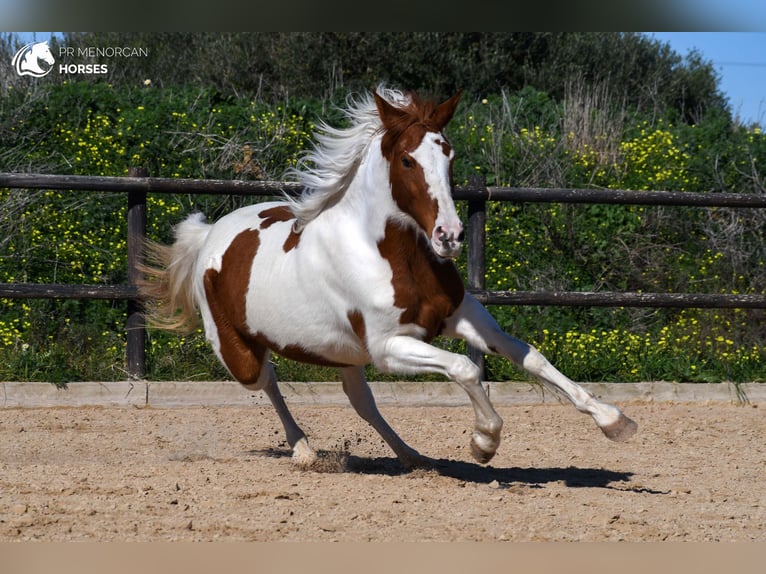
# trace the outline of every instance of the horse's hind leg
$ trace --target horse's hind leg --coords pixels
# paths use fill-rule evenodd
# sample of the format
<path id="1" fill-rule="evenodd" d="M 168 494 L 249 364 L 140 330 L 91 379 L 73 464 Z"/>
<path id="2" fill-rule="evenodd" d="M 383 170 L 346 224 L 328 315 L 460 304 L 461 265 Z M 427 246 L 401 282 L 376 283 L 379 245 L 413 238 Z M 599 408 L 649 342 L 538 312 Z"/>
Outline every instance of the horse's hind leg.
<path id="1" fill-rule="evenodd" d="M 369 423 L 389 445 L 405 468 L 411 468 L 425 465 L 426 459 L 415 450 L 408 446 L 387 423 L 378 410 L 372 393 L 366 380 L 363 367 L 348 367 L 341 370 L 344 391 L 347 395 L 351 404 L 362 419 Z"/>
<path id="2" fill-rule="evenodd" d="M 207 304 L 199 306 L 208 339 L 221 362 L 242 385 L 251 390 L 262 390 L 266 393 L 275 409 L 285 429 L 287 440 L 293 451 L 293 460 L 300 465 L 311 465 L 317 456 L 310 447 L 304 433 L 297 425 L 278 389 L 276 375 L 273 365 L 268 361 L 269 351 L 253 338 L 244 338 L 241 333 L 245 329 L 237 330 L 229 315 L 235 314 L 222 305 L 218 289 L 221 283 L 226 286 L 230 275 L 221 275 L 213 270 L 208 270 L 204 276 L 204 282 Z M 244 325 L 245 319 L 240 317 L 240 322 Z"/>
<path id="3" fill-rule="evenodd" d="M 599 401 L 590 393 L 572 381 L 555 368 L 544 356 L 533 347 L 504 333 L 484 307 L 472 296 L 466 295 L 463 303 L 455 314 L 448 320 L 445 334 L 465 339 L 471 345 L 486 353 L 502 355 L 541 380 L 559 391 L 580 411 L 590 414 L 606 436 L 614 441 L 626 441 L 636 432 L 637 424 L 625 415 L 615 406 Z"/>
<path id="4" fill-rule="evenodd" d="M 236 368 L 229 367 L 230 371 L 245 388 L 252 390 L 263 390 L 275 409 L 285 430 L 287 440 L 292 450 L 293 461 L 300 466 L 309 466 L 316 460 L 316 455 L 309 445 L 305 434 L 293 418 L 278 387 L 277 379 L 273 364 L 268 361 L 268 352 L 262 349 L 254 350 L 250 348 L 247 352 L 242 351 Z M 249 371 L 238 368 L 243 364 L 248 365 L 252 372 L 258 372 L 257 379 L 248 375 Z M 248 361 L 243 359 L 253 359 Z"/>
<path id="5" fill-rule="evenodd" d="M 295 463 L 301 466 L 309 466 L 317 459 L 314 451 L 309 445 L 305 434 L 295 421 L 290 412 L 278 387 L 276 374 L 272 363 L 266 362 L 263 367 L 258 381 L 252 385 L 244 385 L 248 388 L 263 390 L 269 398 L 279 417 L 285 430 L 288 443 L 292 449 L 292 458 Z"/>

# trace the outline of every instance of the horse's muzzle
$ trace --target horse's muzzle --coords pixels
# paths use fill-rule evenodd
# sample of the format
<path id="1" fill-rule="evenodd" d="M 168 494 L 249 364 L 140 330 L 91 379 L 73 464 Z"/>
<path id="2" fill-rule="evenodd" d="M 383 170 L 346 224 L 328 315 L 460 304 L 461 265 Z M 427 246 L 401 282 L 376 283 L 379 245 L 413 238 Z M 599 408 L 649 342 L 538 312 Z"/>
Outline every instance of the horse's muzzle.
<path id="1" fill-rule="evenodd" d="M 434 229 L 431 240 L 434 251 L 440 256 L 446 258 L 456 258 L 460 254 L 465 233 L 462 225 L 459 221 L 451 226 L 443 225 L 439 225 Z"/>

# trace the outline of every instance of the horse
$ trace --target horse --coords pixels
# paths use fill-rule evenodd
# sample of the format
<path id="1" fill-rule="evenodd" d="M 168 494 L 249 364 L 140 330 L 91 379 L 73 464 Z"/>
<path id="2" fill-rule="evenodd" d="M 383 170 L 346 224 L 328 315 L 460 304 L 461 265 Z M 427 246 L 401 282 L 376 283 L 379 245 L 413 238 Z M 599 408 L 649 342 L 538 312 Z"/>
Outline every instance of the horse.
<path id="1" fill-rule="evenodd" d="M 24 46 L 13 56 L 12 63 L 18 75 L 29 75 L 35 77 L 42 77 L 48 74 L 55 62 L 47 41 L 42 42 L 31 43 Z M 41 60 L 48 66 L 44 69 L 40 64 Z"/>
<path id="2" fill-rule="evenodd" d="M 304 191 L 298 196 L 238 208 L 210 225 L 201 213 L 193 213 L 175 227 L 172 245 L 150 244 L 142 296 L 154 307 L 147 311 L 149 325 L 171 329 L 190 328 L 201 315 L 206 337 L 219 360 L 246 389 L 265 391 L 280 419 L 296 464 L 309 467 L 317 456 L 280 394 L 270 352 L 302 362 L 339 368 L 343 389 L 356 412 L 379 433 L 406 469 L 429 464 L 429 459 L 403 441 L 381 415 L 365 376 L 364 367 L 371 362 L 379 371 L 407 375 L 438 372 L 458 384 L 470 397 L 475 417 L 470 443 L 472 456 L 482 465 L 490 461 L 499 447 L 503 423 L 482 386 L 480 368 L 466 356 L 431 345 L 437 335 L 461 339 L 486 354 L 502 355 L 566 397 L 579 411 L 589 414 L 607 437 L 621 442 L 633 436 L 638 425 L 615 406 L 602 402 L 561 373 L 533 346 L 506 334 L 489 313 L 465 288 L 454 261 L 464 241 L 464 230 L 452 198 L 454 150 L 443 131 L 455 112 L 461 92 L 440 103 L 381 84 L 366 94 L 348 97 L 344 111 L 348 125 L 338 129 L 320 121 L 313 147 L 291 171 Z"/>

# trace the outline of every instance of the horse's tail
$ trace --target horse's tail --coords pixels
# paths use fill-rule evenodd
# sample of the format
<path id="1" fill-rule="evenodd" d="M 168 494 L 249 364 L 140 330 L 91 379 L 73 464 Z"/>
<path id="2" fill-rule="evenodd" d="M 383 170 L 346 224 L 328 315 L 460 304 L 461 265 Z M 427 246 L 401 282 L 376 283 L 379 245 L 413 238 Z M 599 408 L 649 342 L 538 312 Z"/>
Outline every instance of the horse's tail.
<path id="1" fill-rule="evenodd" d="M 144 273 L 144 278 L 139 284 L 139 292 L 146 305 L 145 315 L 148 326 L 162 329 L 189 332 L 196 327 L 198 320 L 198 303 L 195 298 L 195 288 L 194 273 L 198 254 L 211 228 L 206 222 L 203 213 L 194 213 L 174 228 L 175 241 L 171 246 L 149 241 L 145 243 L 146 264 L 140 266 L 140 270 Z"/>

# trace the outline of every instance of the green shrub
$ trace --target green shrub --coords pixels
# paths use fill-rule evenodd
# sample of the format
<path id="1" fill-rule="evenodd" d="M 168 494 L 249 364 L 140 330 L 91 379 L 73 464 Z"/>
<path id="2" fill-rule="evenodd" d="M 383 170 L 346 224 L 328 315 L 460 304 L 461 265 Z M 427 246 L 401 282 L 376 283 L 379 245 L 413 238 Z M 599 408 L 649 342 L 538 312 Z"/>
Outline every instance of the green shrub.
<path id="1" fill-rule="evenodd" d="M 279 180 L 307 146 L 317 117 L 338 117 L 319 100 L 267 103 L 245 94 L 234 96 L 199 88 L 113 87 L 104 83 L 68 83 L 32 93 L 7 92 L 2 105 L 17 110 L 0 121 L 0 155 L 12 169 L 70 174 L 125 176 L 131 166 L 146 167 L 152 176 Z M 766 158 L 766 137 L 758 130 L 733 126 L 720 115 L 694 126 L 632 115 L 573 90 L 571 99 L 559 104 L 539 90 L 529 89 L 463 102 L 447 132 L 458 153 L 453 171 L 458 185 L 479 174 L 491 185 L 587 187 L 764 193 L 759 170 Z M 763 294 L 766 283 L 766 221 L 761 210 L 747 210 L 488 202 L 486 287 L 493 290 L 628 290 Z M 495 307 L 490 310 L 506 331 L 535 344 L 568 375 L 579 380 L 764 380 L 763 310 L 721 310 Z M 122 194 L 18 190 L 0 190 L 0 282 L 113 284 L 126 282 L 126 200 Z M 87 301 L 3 300 L 0 315 L 0 379 L 45 381 L 124 380 L 125 302 Z M 149 379 L 215 379 L 229 377 L 210 351 L 200 331 L 186 338 L 151 332 L 148 352 Z M 166 242 L 172 225 L 197 208 L 213 219 L 254 199 L 222 196 L 152 195 L 148 198 L 148 235 Z M 296 380 L 327 380 L 337 376 L 332 370 L 307 367 L 276 358 L 281 377 Z M 489 378 L 499 380 L 523 376 L 504 360 L 488 360 Z M 461 343 L 439 342 L 447 348 L 463 351 Z M 369 377 L 384 378 L 370 369 Z"/>

